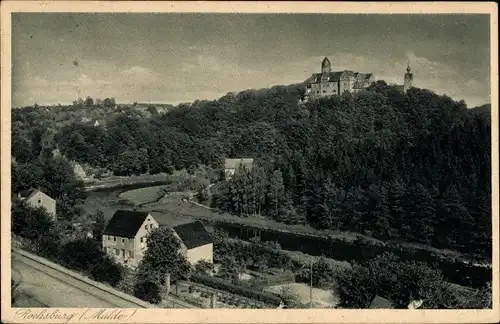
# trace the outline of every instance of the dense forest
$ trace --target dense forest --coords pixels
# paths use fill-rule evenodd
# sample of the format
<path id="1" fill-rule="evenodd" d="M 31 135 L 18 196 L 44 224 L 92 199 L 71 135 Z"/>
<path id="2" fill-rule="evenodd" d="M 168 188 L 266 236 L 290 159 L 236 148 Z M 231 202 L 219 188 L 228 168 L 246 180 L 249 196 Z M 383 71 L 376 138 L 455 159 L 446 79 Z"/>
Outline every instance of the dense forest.
<path id="1" fill-rule="evenodd" d="M 139 114 L 132 109 L 111 110 L 105 127 L 77 121 L 70 123 L 55 123 L 51 111 L 33 107 L 13 110 L 12 153 L 18 164 L 30 164 L 57 147 L 67 158 L 112 170 L 117 175 L 169 172 L 175 169 L 192 169 L 201 164 L 221 169 L 225 157 L 253 157 L 256 162 L 254 167 L 217 186 L 210 195 L 206 192 L 201 196 L 208 204 L 244 217 L 259 215 L 287 223 L 305 223 L 317 228 L 359 232 L 382 239 L 417 242 L 491 257 L 491 128 L 488 107 L 481 107 L 480 113 L 446 96 L 439 96 L 428 90 L 412 88 L 405 94 L 380 80 L 365 91 L 352 95 L 348 93 L 300 105 L 296 103 L 304 91 L 304 85 L 278 86 L 268 89 L 243 91 L 237 94 L 230 93 L 218 100 L 182 104 L 162 114 L 150 108 L 150 115 Z M 92 105 L 81 109 L 92 112 Z"/>

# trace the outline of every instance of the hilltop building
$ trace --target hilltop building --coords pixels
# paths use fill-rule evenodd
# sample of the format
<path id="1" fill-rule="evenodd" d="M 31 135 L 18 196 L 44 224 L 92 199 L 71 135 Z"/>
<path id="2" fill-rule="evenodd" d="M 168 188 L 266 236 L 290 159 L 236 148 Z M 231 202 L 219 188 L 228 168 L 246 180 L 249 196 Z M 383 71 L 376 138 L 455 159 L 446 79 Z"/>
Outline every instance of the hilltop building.
<path id="1" fill-rule="evenodd" d="M 336 95 L 340 95 L 347 91 L 347 92 L 354 93 L 359 92 L 367 88 L 376 81 L 373 73 L 361 73 L 348 70 L 333 72 L 331 70 L 331 64 L 328 58 L 326 56 L 321 64 L 321 73 L 313 73 L 311 77 L 306 82 L 306 91 L 303 98 L 298 103 L 304 103 L 310 100 Z M 404 78 L 404 84 L 396 86 L 400 91 L 405 92 L 413 86 L 413 76 L 409 64 L 408 64 Z"/>
<path id="2" fill-rule="evenodd" d="M 313 73 L 311 77 L 307 80 L 306 96 L 305 100 L 312 99 L 317 99 L 323 97 L 328 97 L 334 95 L 340 95 L 347 91 L 353 93 L 358 92 L 370 86 L 375 80 L 373 73 L 362 73 L 349 70 L 340 71 L 336 72 L 332 72 L 331 68 L 331 64 L 328 58 L 326 56 L 321 64 L 321 73 Z"/>
<path id="3" fill-rule="evenodd" d="M 43 207 L 47 212 L 52 217 L 55 222 L 56 218 L 56 200 L 55 200 L 46 194 L 41 191 L 37 189 L 32 189 L 28 190 L 23 190 L 18 193 L 18 199 L 26 203 L 34 208 Z"/>

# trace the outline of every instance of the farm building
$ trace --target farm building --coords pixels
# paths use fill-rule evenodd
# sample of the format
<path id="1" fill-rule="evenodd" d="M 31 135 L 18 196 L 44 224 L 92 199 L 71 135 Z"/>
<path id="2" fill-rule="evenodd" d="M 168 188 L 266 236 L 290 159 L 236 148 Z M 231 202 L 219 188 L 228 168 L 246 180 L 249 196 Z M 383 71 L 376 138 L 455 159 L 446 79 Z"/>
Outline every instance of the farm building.
<path id="1" fill-rule="evenodd" d="M 174 232 L 181 242 L 181 251 L 189 262 L 194 265 L 199 261 L 204 260 L 213 264 L 213 241 L 211 236 L 200 221 L 194 222 L 183 224 L 173 227 Z"/>
<path id="2" fill-rule="evenodd" d="M 225 159 L 225 175 L 226 179 L 228 179 L 233 175 L 234 175 L 239 168 L 243 168 L 250 171 L 253 167 L 254 159 L 252 158 L 238 158 L 236 159 Z"/>
<path id="3" fill-rule="evenodd" d="M 125 210 L 117 210 L 108 223 L 103 233 L 102 243 L 104 251 L 109 255 L 113 257 L 119 262 L 134 267 L 136 267 L 142 259 L 147 248 L 146 243 L 146 237 L 151 230 L 159 227 L 158 222 L 147 212 L 141 212 Z"/>
<path id="4" fill-rule="evenodd" d="M 29 189 L 31 190 L 26 190 L 18 192 L 18 199 L 22 201 L 35 208 L 42 207 L 52 216 L 55 221 L 56 219 L 56 200 L 55 200 L 46 194 L 41 191 L 37 189 Z"/>

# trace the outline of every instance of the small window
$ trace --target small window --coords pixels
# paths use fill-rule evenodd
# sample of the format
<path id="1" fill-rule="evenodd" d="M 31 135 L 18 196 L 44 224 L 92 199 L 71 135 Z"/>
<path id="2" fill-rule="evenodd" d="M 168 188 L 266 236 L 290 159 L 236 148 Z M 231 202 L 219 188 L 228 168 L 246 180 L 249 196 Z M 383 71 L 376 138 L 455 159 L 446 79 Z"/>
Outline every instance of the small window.
<path id="1" fill-rule="evenodd" d="M 114 251 L 116 255 L 119 255 L 119 250 L 115 248 L 114 247 Z"/>
<path id="2" fill-rule="evenodd" d="M 128 257 L 131 258 L 132 258 L 132 251 L 128 251 Z"/>
<path id="3" fill-rule="evenodd" d="M 127 256 L 125 254 L 125 250 L 123 249 L 121 250 L 122 252 L 123 257 Z"/>
<path id="4" fill-rule="evenodd" d="M 145 228 L 145 230 L 148 230 L 148 225 L 146 223 Z"/>
<path id="5" fill-rule="evenodd" d="M 122 243 L 125 243 L 125 239 L 123 237 L 121 240 Z"/>
<path id="6" fill-rule="evenodd" d="M 143 243 L 144 241 L 144 237 L 141 237 L 140 242 Z"/>
<path id="7" fill-rule="evenodd" d="M 113 240 L 116 241 L 116 237 L 114 236 L 113 235 Z"/>
<path id="8" fill-rule="evenodd" d="M 41 204 L 41 199 L 38 199 L 38 204 Z"/>

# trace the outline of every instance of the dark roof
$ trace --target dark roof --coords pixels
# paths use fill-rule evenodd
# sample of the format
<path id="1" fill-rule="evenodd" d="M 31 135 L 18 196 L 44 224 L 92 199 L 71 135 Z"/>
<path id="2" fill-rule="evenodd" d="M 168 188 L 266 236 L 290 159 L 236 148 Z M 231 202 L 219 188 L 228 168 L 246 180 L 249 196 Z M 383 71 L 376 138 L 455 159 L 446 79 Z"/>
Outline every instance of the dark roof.
<path id="1" fill-rule="evenodd" d="M 350 78 L 354 78 L 358 81 L 362 81 L 369 80 L 369 78 L 374 74 L 370 73 L 367 74 L 363 73 L 355 72 L 348 70 L 344 71 L 332 72 L 327 73 L 329 82 L 334 82 L 339 81 L 340 77 L 342 76 L 346 76 Z M 325 74 L 321 73 L 314 73 L 310 79 L 308 80 L 312 83 L 316 83 L 321 82 L 322 76 Z"/>
<path id="2" fill-rule="evenodd" d="M 23 190 L 19 192 L 20 197 L 25 198 L 26 198 L 36 191 L 35 189 L 30 189 L 26 190 Z"/>
<path id="3" fill-rule="evenodd" d="M 127 210 L 117 210 L 113 216 L 108 223 L 103 233 L 104 235 L 108 235 L 131 238 L 134 237 L 149 214 L 148 212 L 142 212 Z"/>
<path id="4" fill-rule="evenodd" d="M 200 221 L 197 221 L 176 226 L 173 228 L 184 244 L 188 249 L 190 249 L 208 244 L 213 243 L 212 237 L 211 236 Z"/>
<path id="5" fill-rule="evenodd" d="M 369 308 L 372 309 L 393 309 L 394 307 L 393 303 L 387 299 L 377 295 L 374 298 L 370 304 Z"/>
<path id="6" fill-rule="evenodd" d="M 326 67 L 326 66 L 330 65 L 330 62 L 328 58 L 326 56 L 322 62 L 322 67 Z"/>

